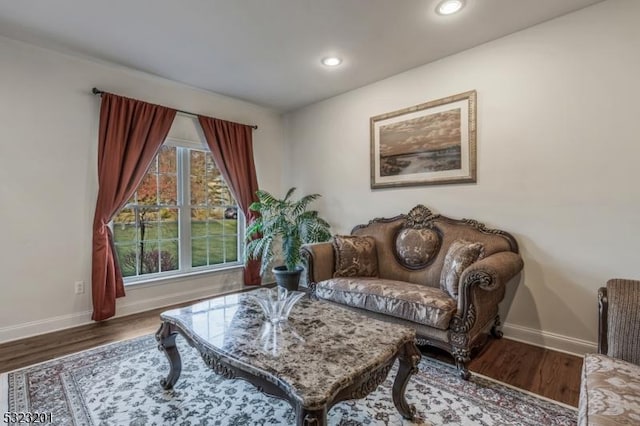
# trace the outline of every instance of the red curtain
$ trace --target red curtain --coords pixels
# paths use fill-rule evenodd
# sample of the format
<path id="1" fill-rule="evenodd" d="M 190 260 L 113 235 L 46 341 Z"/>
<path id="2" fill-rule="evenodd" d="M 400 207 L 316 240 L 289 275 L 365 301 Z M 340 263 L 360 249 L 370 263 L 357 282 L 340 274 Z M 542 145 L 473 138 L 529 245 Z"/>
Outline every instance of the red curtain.
<path id="1" fill-rule="evenodd" d="M 162 144 L 166 138 L 176 114 L 176 110 L 106 93 L 102 96 L 99 131 L 98 174 L 99 187 L 93 227 L 92 280 L 93 320 L 100 321 L 115 315 L 116 298 L 125 296 L 122 276 L 114 249 L 112 233 L 108 225 L 114 216 L 132 196 Z"/>
<path id="2" fill-rule="evenodd" d="M 246 223 L 250 224 L 256 217 L 256 213 L 249 210 L 251 203 L 257 200 L 256 192 L 258 188 L 257 179 L 254 162 L 252 138 L 252 128 L 249 126 L 208 117 L 198 116 L 203 131 L 214 160 L 245 216 Z M 248 285 L 259 285 L 261 281 L 259 272 L 261 263 L 257 260 L 246 260 L 244 272 L 244 282 Z"/>

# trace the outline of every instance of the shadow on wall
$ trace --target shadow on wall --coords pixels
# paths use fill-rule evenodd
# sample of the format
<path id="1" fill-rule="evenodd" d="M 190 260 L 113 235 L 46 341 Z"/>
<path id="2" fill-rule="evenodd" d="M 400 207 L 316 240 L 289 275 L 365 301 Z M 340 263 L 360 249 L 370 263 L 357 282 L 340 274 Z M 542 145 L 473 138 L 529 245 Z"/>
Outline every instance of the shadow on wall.
<path id="1" fill-rule="evenodd" d="M 530 239 L 518 234 L 521 255 L 524 261 L 524 269 L 517 283 L 510 282 L 507 287 L 504 301 L 500 308 L 500 315 L 508 325 L 522 328 L 522 332 L 528 334 L 541 345 L 554 345 L 563 340 L 569 345 L 580 344 L 588 344 L 595 341 L 597 329 L 597 306 L 596 302 L 597 288 L 590 292 L 584 285 L 593 279 L 586 270 L 580 270 L 549 251 L 541 249 Z"/>
<path id="2" fill-rule="evenodd" d="M 532 256 L 528 249 L 532 246 L 532 241 L 520 235 L 512 234 L 518 242 L 520 251 L 524 264 L 523 270 L 506 284 L 505 297 L 499 308 L 500 317 L 503 325 L 507 324 L 513 326 L 526 328 L 532 330 L 539 331 L 543 330 L 536 301 L 530 287 L 531 283 L 538 285 L 543 284 L 543 271 L 535 256 Z"/>
<path id="3" fill-rule="evenodd" d="M 513 301 L 519 288 L 525 286 L 523 285 L 524 277 L 524 272 L 520 272 L 505 284 L 505 293 L 503 301 L 499 304 L 499 314 L 501 321 L 502 326 L 508 319 L 508 313 L 510 312 Z"/>

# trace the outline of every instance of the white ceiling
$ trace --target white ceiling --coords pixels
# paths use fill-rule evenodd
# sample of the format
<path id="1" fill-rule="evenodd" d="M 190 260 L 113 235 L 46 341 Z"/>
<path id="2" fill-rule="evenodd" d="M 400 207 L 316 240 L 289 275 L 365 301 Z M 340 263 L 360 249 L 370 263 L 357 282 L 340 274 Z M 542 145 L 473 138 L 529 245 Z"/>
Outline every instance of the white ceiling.
<path id="1" fill-rule="evenodd" d="M 595 3 L 602 0 L 466 0 L 468 6 L 457 15 L 442 17 L 433 12 L 439 0 L 114 0 L 107 1 L 63 0 L 50 1 L 15 0 L 0 2 L 0 35 L 67 52 L 90 56 L 154 74 L 204 89 L 242 99 L 283 111 L 291 110 L 347 91 L 455 53 Z M 336 54 L 344 59 L 343 65 L 333 70 L 320 65 L 320 58 Z"/>

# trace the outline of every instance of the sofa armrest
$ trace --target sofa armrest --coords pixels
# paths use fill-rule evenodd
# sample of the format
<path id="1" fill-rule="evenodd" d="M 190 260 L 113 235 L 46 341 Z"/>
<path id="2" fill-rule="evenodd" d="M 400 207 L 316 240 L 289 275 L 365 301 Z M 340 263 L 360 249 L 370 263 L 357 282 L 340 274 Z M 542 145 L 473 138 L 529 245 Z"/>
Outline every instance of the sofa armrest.
<path id="1" fill-rule="evenodd" d="M 600 323 L 601 329 L 599 347 L 606 355 L 639 365 L 640 365 L 640 309 L 640 281 L 636 280 L 616 278 L 607 281 L 605 290 L 600 297 Z"/>
<path id="2" fill-rule="evenodd" d="M 462 274 L 460 280 L 460 289 L 458 301 L 458 311 L 460 316 L 466 317 L 469 306 L 472 301 L 480 299 L 490 304 L 495 308 L 504 296 L 504 290 L 505 284 L 522 270 L 523 266 L 523 260 L 519 254 L 509 251 L 504 251 L 493 254 L 470 265 Z M 482 306 L 475 306 L 477 312 L 482 311 Z M 483 293 L 492 293 L 485 295 Z"/>
<path id="3" fill-rule="evenodd" d="M 307 285 L 308 285 L 332 278 L 334 271 L 334 256 L 333 247 L 331 242 L 323 242 L 321 243 L 306 244 L 301 247 L 301 254 L 306 261 L 307 271 Z"/>

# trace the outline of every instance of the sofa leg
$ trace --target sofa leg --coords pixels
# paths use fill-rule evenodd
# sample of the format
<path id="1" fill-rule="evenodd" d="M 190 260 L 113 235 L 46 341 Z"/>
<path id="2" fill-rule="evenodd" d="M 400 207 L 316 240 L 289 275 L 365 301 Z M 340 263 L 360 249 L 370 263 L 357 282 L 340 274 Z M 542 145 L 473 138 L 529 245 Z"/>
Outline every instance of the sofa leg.
<path id="1" fill-rule="evenodd" d="M 467 366 L 467 363 L 462 360 L 456 357 L 455 361 L 458 372 L 458 373 L 463 380 L 469 380 L 471 374 Z"/>
<path id="2" fill-rule="evenodd" d="M 470 378 L 470 373 L 468 369 L 467 364 L 471 359 L 471 351 L 469 347 L 465 346 L 461 347 L 461 346 L 452 345 L 450 352 L 454 359 L 457 369 L 458 373 L 462 379 L 467 380 Z M 461 343 L 468 344 L 466 336 L 462 336 Z M 459 335 L 451 335 L 454 339 Z"/>
<path id="3" fill-rule="evenodd" d="M 500 316 L 496 315 L 495 319 L 494 324 L 491 328 L 490 332 L 493 337 L 497 339 L 501 339 L 503 336 L 503 332 L 499 329 L 497 328 L 501 325 Z"/>

